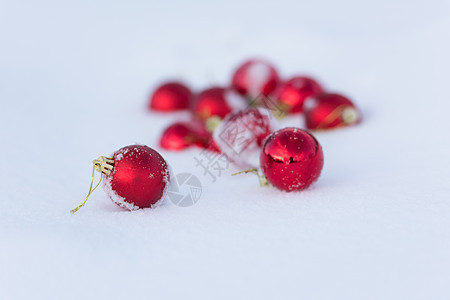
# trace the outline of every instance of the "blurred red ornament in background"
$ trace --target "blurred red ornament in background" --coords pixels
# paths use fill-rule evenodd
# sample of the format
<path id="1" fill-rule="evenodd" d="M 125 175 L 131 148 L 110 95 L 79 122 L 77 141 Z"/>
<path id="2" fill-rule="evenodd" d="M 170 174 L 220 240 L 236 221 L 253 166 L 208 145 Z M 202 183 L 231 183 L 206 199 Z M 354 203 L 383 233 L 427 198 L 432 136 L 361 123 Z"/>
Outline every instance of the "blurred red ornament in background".
<path id="1" fill-rule="evenodd" d="M 179 151 L 188 148 L 192 146 L 196 146 L 207 149 L 214 152 L 220 152 L 214 141 L 213 142 L 212 134 L 206 130 L 205 123 L 199 120 L 193 120 L 189 122 L 177 122 L 171 125 L 165 129 L 160 139 L 159 143 L 161 148 L 168 150 L 175 151 Z"/>
<path id="2" fill-rule="evenodd" d="M 195 142 L 194 134 L 191 128 L 189 128 L 189 125 L 183 122 L 176 122 L 165 129 L 161 136 L 159 144 L 163 148 L 169 150 L 175 151 L 179 151 L 192 146 Z"/>
<path id="3" fill-rule="evenodd" d="M 319 178 L 323 165 L 323 154 L 321 146 L 318 142 L 312 135 L 305 131 L 297 128 L 284 128 L 273 133 L 266 139 L 260 157 L 260 165 L 264 175 L 269 183 L 281 190 L 290 191 L 296 191 L 305 189 Z"/>
<path id="4" fill-rule="evenodd" d="M 226 115 L 232 111 L 232 108 L 226 99 L 226 95 L 227 89 L 220 87 L 212 87 L 201 92 L 197 95 L 192 108 L 194 115 L 203 120 L 205 120 L 211 117 L 215 116 L 219 117 L 223 119 Z"/>
<path id="5" fill-rule="evenodd" d="M 181 83 L 177 82 L 168 82 L 160 86 L 155 90 L 150 99 L 149 108 L 153 110 L 165 112 L 169 112 L 188 109 L 190 107 L 192 98 L 192 93 L 188 87 Z"/>
<path id="6" fill-rule="evenodd" d="M 296 76 L 280 84 L 274 93 L 273 97 L 281 107 L 285 111 L 289 113 L 298 113 L 303 111 L 303 105 L 306 98 L 317 95 L 323 91 L 323 89 L 318 82 L 311 78 L 302 76 Z"/>
<path id="7" fill-rule="evenodd" d="M 232 82 L 231 84 L 232 88 L 240 94 L 249 98 L 254 98 L 261 94 L 268 95 L 274 91 L 279 81 L 279 76 L 277 71 L 274 66 L 264 61 L 255 59 L 247 61 L 237 68 L 232 77 Z"/>
<path id="8" fill-rule="evenodd" d="M 361 118 L 360 114 L 354 104 L 347 98 L 338 94 L 320 94 L 312 99 L 308 99 L 305 104 L 305 113 L 306 127 L 311 130 L 322 130 L 335 128 L 352 125 L 358 123 Z"/>

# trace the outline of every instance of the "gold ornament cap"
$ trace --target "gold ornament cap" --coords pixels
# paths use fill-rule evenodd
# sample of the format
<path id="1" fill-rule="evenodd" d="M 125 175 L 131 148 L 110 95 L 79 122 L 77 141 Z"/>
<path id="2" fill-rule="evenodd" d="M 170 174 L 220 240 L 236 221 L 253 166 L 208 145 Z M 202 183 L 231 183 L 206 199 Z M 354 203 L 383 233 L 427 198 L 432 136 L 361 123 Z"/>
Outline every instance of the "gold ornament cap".
<path id="1" fill-rule="evenodd" d="M 359 115 L 357 110 L 353 107 L 348 107 L 344 108 L 341 114 L 341 116 L 343 120 L 346 124 L 353 124 L 357 122 L 359 118 Z"/>
<path id="2" fill-rule="evenodd" d="M 100 157 L 93 161 L 94 167 L 95 170 L 101 173 L 106 175 L 110 175 L 114 165 L 114 160 L 110 157 L 100 156 Z"/>

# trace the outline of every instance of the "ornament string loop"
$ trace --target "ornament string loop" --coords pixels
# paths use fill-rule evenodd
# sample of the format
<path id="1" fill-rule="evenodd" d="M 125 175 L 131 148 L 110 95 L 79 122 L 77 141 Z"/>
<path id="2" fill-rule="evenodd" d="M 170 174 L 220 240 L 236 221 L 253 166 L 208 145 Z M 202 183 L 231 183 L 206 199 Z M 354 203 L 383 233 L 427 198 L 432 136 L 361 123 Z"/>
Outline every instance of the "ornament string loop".
<path id="1" fill-rule="evenodd" d="M 263 186 L 268 186 L 270 185 L 266 178 L 263 175 L 259 174 L 258 170 L 256 168 L 252 168 L 247 170 L 238 172 L 237 173 L 233 173 L 232 176 L 236 176 L 237 175 L 250 173 L 254 174 L 258 177 L 261 188 Z"/>
<path id="2" fill-rule="evenodd" d="M 111 158 L 100 156 L 99 158 L 93 161 L 93 166 L 90 186 L 89 191 L 87 195 L 82 204 L 75 208 L 70 211 L 72 215 L 73 214 L 75 213 L 82 207 L 83 207 L 90 196 L 97 188 L 100 184 L 103 178 L 103 174 L 110 175 L 114 165 L 114 160 Z M 93 184 L 95 175 L 95 171 L 101 172 L 100 173 L 100 178 L 98 182 L 93 189 Z"/>

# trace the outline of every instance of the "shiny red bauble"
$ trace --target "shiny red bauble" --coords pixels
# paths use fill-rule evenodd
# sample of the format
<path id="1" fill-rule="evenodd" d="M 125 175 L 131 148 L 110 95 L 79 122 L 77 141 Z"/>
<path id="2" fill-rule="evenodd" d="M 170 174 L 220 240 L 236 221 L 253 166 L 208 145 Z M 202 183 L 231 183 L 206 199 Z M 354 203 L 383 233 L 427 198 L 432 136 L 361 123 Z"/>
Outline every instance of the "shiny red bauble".
<path id="1" fill-rule="evenodd" d="M 192 93 L 188 87 L 181 83 L 177 82 L 169 82 L 160 86 L 155 90 L 150 99 L 149 108 L 153 110 L 165 112 L 169 112 L 188 109 L 190 107 L 192 98 Z"/>
<path id="2" fill-rule="evenodd" d="M 112 171 L 109 175 L 105 175 L 103 188 L 113 201 L 120 206 L 132 210 L 142 208 L 150 207 L 162 199 L 169 182 L 170 178 L 168 165 L 162 156 L 155 150 L 145 145 L 132 145 L 121 148 L 113 154 L 114 165 Z"/>
<path id="3" fill-rule="evenodd" d="M 269 110 L 262 108 L 250 108 L 248 109 L 235 112 L 228 115 L 214 132 L 214 139 L 221 150 L 230 160 L 239 166 L 246 167 L 257 167 L 259 160 L 259 153 L 262 147 L 264 139 L 274 131 L 276 126 L 276 121 Z"/>
<path id="4" fill-rule="evenodd" d="M 322 92 L 323 89 L 318 82 L 311 78 L 302 76 L 298 76 L 292 78 L 281 84 L 275 91 L 273 96 L 284 110 L 289 113 L 297 113 L 303 111 L 303 104 L 305 100 L 309 97 L 314 96 Z"/>
<path id="5" fill-rule="evenodd" d="M 305 113 L 306 127 L 311 130 L 322 130 L 335 128 L 352 125 L 358 123 L 360 120 L 360 114 L 355 106 L 347 97 L 337 94 L 321 94 L 312 99 L 308 99 L 305 105 Z"/>
<path id="6" fill-rule="evenodd" d="M 305 131 L 297 128 L 285 128 L 275 132 L 268 137 L 265 142 L 260 157 L 260 163 L 262 171 L 268 182 L 280 190 L 289 191 L 297 191 L 305 189 L 318 179 L 322 170 L 324 158 L 322 149 L 319 143 L 312 135 Z"/>
<path id="7" fill-rule="evenodd" d="M 273 65 L 261 60 L 249 60 L 239 66 L 233 75 L 231 85 L 233 89 L 242 95 L 249 98 L 253 98 L 261 94 L 268 95 L 274 91 L 279 81 L 279 76 L 277 71 Z"/>
<path id="8" fill-rule="evenodd" d="M 199 118 L 205 120 L 213 116 L 223 118 L 232 111 L 232 108 L 228 101 L 226 97 L 227 89 L 220 87 L 212 87 L 201 92 L 197 95 L 192 108 L 194 114 Z"/>
<path id="9" fill-rule="evenodd" d="M 188 148 L 192 146 L 197 146 L 203 148 L 208 148 L 210 145 L 212 150 L 217 152 L 217 148 L 214 143 L 212 139 L 212 134 L 206 130 L 205 123 L 199 120 L 193 120 L 188 122 L 177 122 L 171 125 L 164 130 L 159 142 L 161 148 L 168 150 L 175 151 L 179 151 Z"/>

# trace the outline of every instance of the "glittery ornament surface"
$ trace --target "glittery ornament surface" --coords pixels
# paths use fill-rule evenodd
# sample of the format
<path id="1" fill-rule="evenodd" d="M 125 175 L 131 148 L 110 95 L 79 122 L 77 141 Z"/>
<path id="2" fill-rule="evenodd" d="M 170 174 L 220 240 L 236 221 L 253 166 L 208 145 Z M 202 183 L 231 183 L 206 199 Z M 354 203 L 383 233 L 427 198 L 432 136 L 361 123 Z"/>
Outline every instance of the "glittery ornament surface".
<path id="1" fill-rule="evenodd" d="M 166 162 L 158 152 L 149 147 L 142 145 L 132 145 L 120 149 L 113 154 L 114 164 L 113 170 L 111 174 L 105 176 L 104 185 L 104 189 L 113 201 L 117 204 L 123 207 L 131 210 L 139 208 L 143 208 L 150 207 L 159 201 L 163 196 L 166 187 L 169 181 L 169 170 Z"/>

